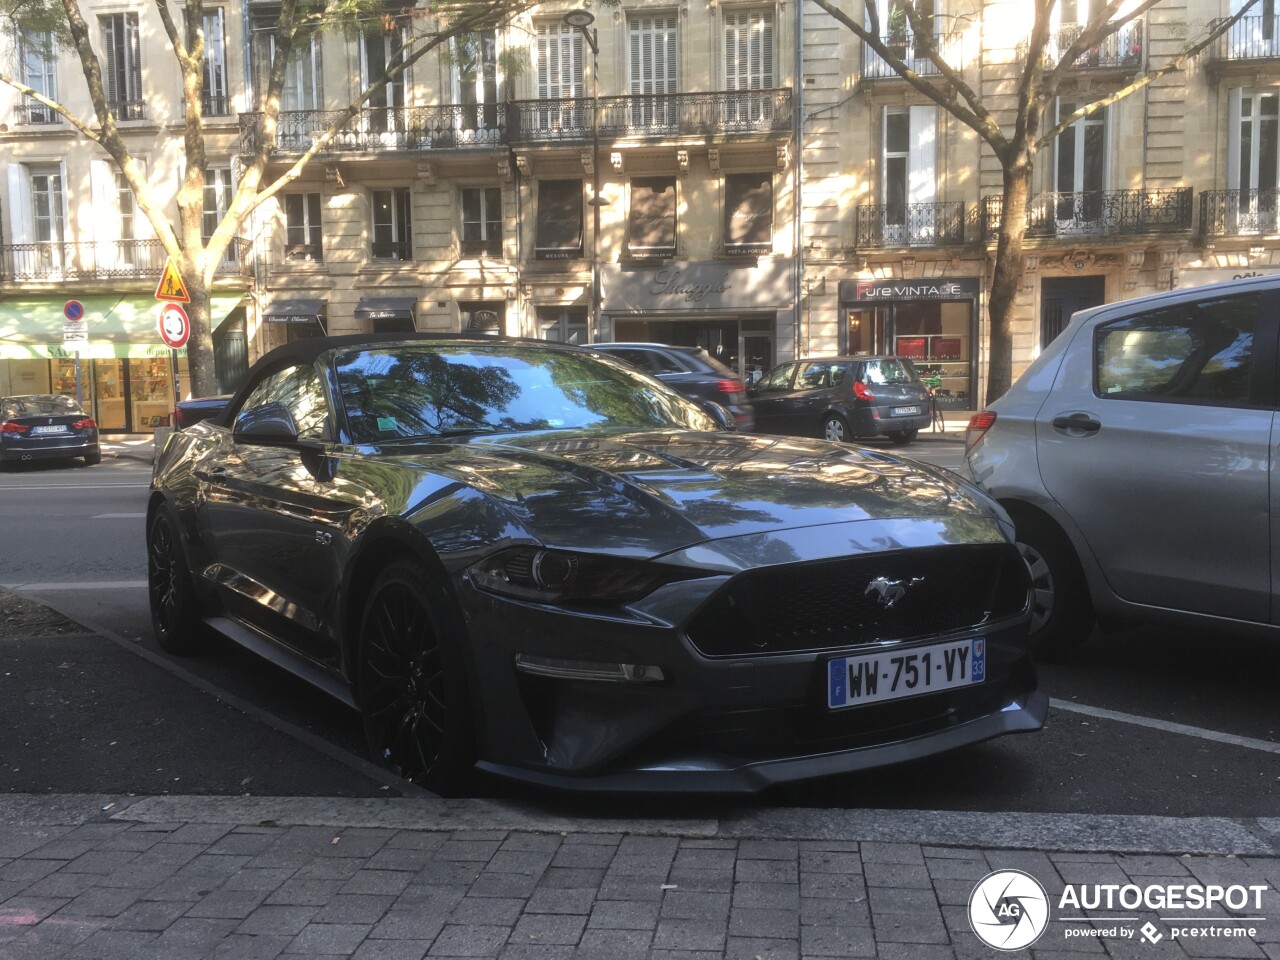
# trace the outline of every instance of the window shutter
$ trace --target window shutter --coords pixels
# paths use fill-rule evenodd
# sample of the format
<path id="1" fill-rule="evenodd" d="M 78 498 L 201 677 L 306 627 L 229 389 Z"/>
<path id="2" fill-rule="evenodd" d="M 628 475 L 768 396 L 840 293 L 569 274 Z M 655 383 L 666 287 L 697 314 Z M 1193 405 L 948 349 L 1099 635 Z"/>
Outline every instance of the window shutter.
<path id="1" fill-rule="evenodd" d="M 1229 91 L 1228 108 L 1227 169 L 1226 185 L 1228 189 L 1240 189 L 1249 186 L 1240 184 L 1241 148 L 1242 88 L 1234 88 Z"/>
<path id="2" fill-rule="evenodd" d="M 121 98 L 121 92 L 118 85 L 118 75 L 120 52 L 117 48 L 117 36 L 114 28 L 118 14 L 101 18 L 100 23 L 102 29 L 106 79 L 106 96 L 109 103 L 114 107 Z"/>
<path id="3" fill-rule="evenodd" d="M 757 33 L 759 38 L 760 58 L 760 68 L 756 78 L 756 89 L 768 89 L 776 86 L 774 60 L 774 19 L 772 9 L 758 13 L 758 26 Z"/>
<path id="4" fill-rule="evenodd" d="M 141 87 L 141 69 L 139 23 L 138 14 L 125 14 L 126 41 L 127 45 L 126 61 L 127 63 L 126 98 L 134 103 L 130 109 L 133 114 L 140 108 L 142 98 Z"/>
<path id="5" fill-rule="evenodd" d="M 666 93 L 676 93 L 680 89 L 678 80 L 679 70 L 677 42 L 677 22 L 675 17 L 668 17 L 665 36 L 666 52 Z"/>
<path id="6" fill-rule="evenodd" d="M 740 89 L 741 77 L 741 66 L 743 59 L 743 39 L 740 25 L 741 15 L 730 13 L 725 15 L 724 26 L 724 65 L 725 87 L 728 92 Z"/>
<path id="7" fill-rule="evenodd" d="M 8 167 L 9 204 L 12 242 L 17 245 L 31 243 L 33 238 L 32 220 L 33 214 L 29 175 L 26 167 L 21 163 L 9 162 Z"/>
<path id="8" fill-rule="evenodd" d="M 90 165 L 91 192 L 94 206 L 94 239 L 98 241 L 113 242 L 119 240 L 121 235 L 121 224 L 115 174 L 115 166 L 111 161 L 102 159 L 93 159 Z M 103 256 L 100 249 L 99 260 Z"/>
<path id="9" fill-rule="evenodd" d="M 632 20 L 630 24 L 629 37 L 629 65 L 630 91 L 632 95 L 642 94 L 646 92 L 643 87 L 643 33 L 640 23 L 636 20 Z"/>
<path id="10" fill-rule="evenodd" d="M 909 172 L 908 203 L 933 203 L 936 197 L 937 107 L 931 106 L 910 106 L 909 127 L 910 139 L 908 166 Z"/>

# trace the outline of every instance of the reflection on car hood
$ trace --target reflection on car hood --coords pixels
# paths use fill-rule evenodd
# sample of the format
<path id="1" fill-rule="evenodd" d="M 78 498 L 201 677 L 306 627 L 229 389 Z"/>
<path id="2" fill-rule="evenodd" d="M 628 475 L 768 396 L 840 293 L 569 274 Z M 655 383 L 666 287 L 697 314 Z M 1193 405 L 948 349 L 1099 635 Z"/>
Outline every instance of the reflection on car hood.
<path id="1" fill-rule="evenodd" d="M 474 437 L 467 441 L 384 448 L 382 452 L 466 484 L 498 502 L 527 532 L 548 546 L 605 549 L 650 557 L 704 540 L 866 519 L 991 517 L 985 505 L 953 477 L 927 464 L 823 441 L 729 433 L 670 432 L 602 433 L 585 431 Z"/>

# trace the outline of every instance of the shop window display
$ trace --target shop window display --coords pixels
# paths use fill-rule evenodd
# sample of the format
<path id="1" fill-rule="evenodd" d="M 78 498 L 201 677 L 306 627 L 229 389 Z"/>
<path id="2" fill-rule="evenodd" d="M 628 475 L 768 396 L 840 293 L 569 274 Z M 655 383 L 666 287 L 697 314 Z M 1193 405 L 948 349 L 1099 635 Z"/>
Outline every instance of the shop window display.
<path id="1" fill-rule="evenodd" d="M 897 355 L 912 358 L 922 378 L 939 381 L 936 391 L 938 406 L 944 408 L 965 409 L 971 405 L 970 304 L 959 302 L 911 302 L 896 305 L 894 320 L 894 351 Z"/>

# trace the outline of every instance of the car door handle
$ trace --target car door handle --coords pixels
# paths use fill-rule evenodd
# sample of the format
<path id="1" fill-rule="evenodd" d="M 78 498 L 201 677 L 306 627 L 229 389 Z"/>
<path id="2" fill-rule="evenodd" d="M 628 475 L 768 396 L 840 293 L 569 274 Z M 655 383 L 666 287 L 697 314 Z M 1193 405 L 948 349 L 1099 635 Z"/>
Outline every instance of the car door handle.
<path id="1" fill-rule="evenodd" d="M 1076 413 L 1057 417 L 1051 421 L 1054 428 L 1064 430 L 1077 430 L 1086 433 L 1094 433 L 1101 429 L 1101 422 L 1085 413 Z"/>

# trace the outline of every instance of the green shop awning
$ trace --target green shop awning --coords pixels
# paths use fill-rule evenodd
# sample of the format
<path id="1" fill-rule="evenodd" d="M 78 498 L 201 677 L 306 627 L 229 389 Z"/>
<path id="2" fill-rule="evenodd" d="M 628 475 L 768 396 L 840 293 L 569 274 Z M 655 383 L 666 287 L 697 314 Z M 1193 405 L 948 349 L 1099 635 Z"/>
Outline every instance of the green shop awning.
<path id="1" fill-rule="evenodd" d="M 89 342 L 78 351 L 83 359 L 168 357 L 170 350 L 160 340 L 157 323 L 161 303 L 145 295 L 64 297 L 17 298 L 0 301 L 0 359 L 57 359 L 72 356 L 73 352 L 63 346 L 64 305 L 70 299 L 78 299 L 84 306 Z M 212 297 L 211 319 L 214 327 L 242 302 L 242 295 Z"/>

